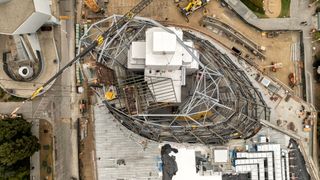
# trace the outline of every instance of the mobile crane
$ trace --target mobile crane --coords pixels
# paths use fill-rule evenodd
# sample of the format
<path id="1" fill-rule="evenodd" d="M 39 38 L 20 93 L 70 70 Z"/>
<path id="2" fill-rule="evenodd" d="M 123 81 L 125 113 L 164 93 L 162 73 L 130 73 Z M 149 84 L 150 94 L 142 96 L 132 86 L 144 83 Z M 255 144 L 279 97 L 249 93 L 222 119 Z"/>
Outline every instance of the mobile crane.
<path id="1" fill-rule="evenodd" d="M 211 0 L 190 0 L 190 1 L 186 7 L 182 8 L 180 8 L 180 11 L 182 15 L 184 15 L 188 23 L 188 20 L 189 22 L 188 16 L 194 12 L 195 11 L 202 7 L 203 7 L 208 4 L 208 2 Z"/>
<path id="2" fill-rule="evenodd" d="M 57 78 L 67 69 L 70 67 L 80 59 L 82 58 L 93 50 L 98 46 L 103 44 L 105 40 L 106 42 L 110 39 L 116 34 L 117 30 L 130 21 L 139 13 L 153 1 L 154 0 L 141 0 L 139 3 L 123 16 L 117 21 L 117 23 L 112 25 L 95 40 L 81 52 L 74 58 L 62 68 L 53 76 L 40 87 L 35 90 L 31 96 L 24 101 L 23 101 L 21 105 L 14 110 L 11 114 L 12 115 L 16 113 L 25 102 L 33 100 L 35 98 L 40 95 L 43 91 L 45 87 L 46 87 Z"/>

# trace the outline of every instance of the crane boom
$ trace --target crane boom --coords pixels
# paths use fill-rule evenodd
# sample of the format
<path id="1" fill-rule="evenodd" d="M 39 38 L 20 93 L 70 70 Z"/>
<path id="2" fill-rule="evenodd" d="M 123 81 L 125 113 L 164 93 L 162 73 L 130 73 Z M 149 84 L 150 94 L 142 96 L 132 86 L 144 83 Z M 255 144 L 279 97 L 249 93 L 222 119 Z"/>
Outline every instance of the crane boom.
<path id="1" fill-rule="evenodd" d="M 134 7 L 117 21 L 114 25 L 110 26 L 106 31 L 95 40 L 87 47 L 74 58 L 47 81 L 32 94 L 30 98 L 26 100 L 31 100 L 38 96 L 47 85 L 48 85 L 58 77 L 67 69 L 71 66 L 77 61 L 83 57 L 98 46 L 99 45 L 100 45 L 107 39 L 115 34 L 119 28 L 120 28 L 128 22 L 130 21 L 139 13 L 153 1 L 154 0 L 142 0 Z"/>

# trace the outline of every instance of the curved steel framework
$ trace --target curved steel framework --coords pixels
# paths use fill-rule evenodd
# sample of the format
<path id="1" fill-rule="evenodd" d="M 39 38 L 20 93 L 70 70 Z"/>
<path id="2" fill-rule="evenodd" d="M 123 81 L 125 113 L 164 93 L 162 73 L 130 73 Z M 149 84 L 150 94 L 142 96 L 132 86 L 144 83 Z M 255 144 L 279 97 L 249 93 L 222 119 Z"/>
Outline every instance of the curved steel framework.
<path id="1" fill-rule="evenodd" d="M 194 42 L 196 48 L 200 54 L 199 58 L 193 54 L 191 47 L 187 47 L 181 39 L 177 38 L 178 43 L 182 45 L 191 56 L 198 61 L 200 68 L 197 72 L 187 76 L 187 85 L 182 88 L 182 103 L 165 103 L 154 97 L 155 95 L 151 93 L 152 88 L 164 89 L 158 93 L 164 94 L 163 98 L 175 98 L 172 82 L 171 78 L 144 77 L 140 74 L 133 72 L 126 68 L 128 52 L 132 41 L 144 40 L 146 29 L 153 27 L 160 27 L 169 33 L 173 33 L 171 30 L 152 20 L 144 18 L 138 17 L 119 28 L 117 33 L 110 39 L 100 46 L 95 49 L 91 54 L 98 62 L 112 69 L 117 78 L 112 86 L 117 90 L 117 98 L 111 101 L 103 101 L 110 111 L 125 127 L 138 134 L 155 141 L 167 141 L 195 143 L 212 144 L 222 144 L 228 142 L 228 140 L 238 138 L 247 138 L 258 132 L 261 127 L 259 119 L 269 120 L 270 111 L 263 99 L 261 94 L 253 85 L 243 70 L 232 60 L 227 55 L 222 53 L 210 42 L 196 36 L 191 32 L 185 30 L 183 40 L 190 40 Z M 89 45 L 92 39 L 96 39 L 110 23 L 116 23 L 120 16 L 115 15 L 92 25 L 80 40 L 80 47 Z"/>

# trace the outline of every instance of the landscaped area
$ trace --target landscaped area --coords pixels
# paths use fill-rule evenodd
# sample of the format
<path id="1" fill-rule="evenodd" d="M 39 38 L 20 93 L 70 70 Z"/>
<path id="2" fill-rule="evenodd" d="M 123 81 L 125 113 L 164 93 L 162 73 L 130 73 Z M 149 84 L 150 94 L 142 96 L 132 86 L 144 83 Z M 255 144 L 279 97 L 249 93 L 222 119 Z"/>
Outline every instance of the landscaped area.
<path id="1" fill-rule="evenodd" d="M 268 18 L 270 15 L 270 11 L 267 14 L 265 9 L 269 9 L 268 10 L 275 8 L 276 10 L 278 6 L 278 4 L 276 8 L 274 3 L 272 8 L 271 4 L 270 6 L 269 3 L 272 4 L 271 2 L 272 0 L 267 0 L 269 1 L 265 2 L 262 0 L 241 0 L 241 2 L 245 4 L 257 17 L 262 18 Z M 276 16 L 272 16 L 274 17 L 283 18 L 290 17 L 290 6 L 291 0 L 281 0 L 281 10 L 279 16 L 276 15 L 279 13 L 272 13 Z M 269 13 L 269 16 L 268 15 L 268 14 Z M 274 0 L 275 1 L 277 0 Z"/>
<path id="2" fill-rule="evenodd" d="M 243 3 L 256 15 L 261 18 L 265 18 L 266 17 L 264 8 L 263 7 L 263 0 L 241 0 L 242 4 Z"/>
<path id="3" fill-rule="evenodd" d="M 40 160 L 41 164 L 40 173 L 40 179 L 52 180 L 53 178 L 53 140 L 52 133 L 53 135 L 52 128 L 52 127 L 48 121 L 44 120 L 40 120 L 39 123 L 39 130 L 40 128 L 39 137 L 39 141 L 41 145 L 40 152 Z"/>
<path id="4" fill-rule="evenodd" d="M 291 0 L 281 0 L 281 12 L 279 16 L 279 18 L 291 17 L 290 16 L 290 6 Z"/>

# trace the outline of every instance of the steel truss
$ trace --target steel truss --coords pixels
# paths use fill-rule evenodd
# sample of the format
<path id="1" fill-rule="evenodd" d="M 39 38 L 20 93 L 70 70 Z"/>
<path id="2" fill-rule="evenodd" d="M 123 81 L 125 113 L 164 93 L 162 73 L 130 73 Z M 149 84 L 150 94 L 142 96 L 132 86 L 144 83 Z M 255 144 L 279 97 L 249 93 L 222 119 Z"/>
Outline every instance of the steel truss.
<path id="1" fill-rule="evenodd" d="M 199 59 L 192 53 L 192 49 L 184 44 L 182 40 L 178 38 L 178 43 L 182 45 L 192 57 L 198 61 L 201 69 L 192 75 L 188 76 L 187 86 L 183 90 L 185 91 L 182 103 L 166 103 L 157 101 L 151 92 L 157 84 L 162 87 L 168 87 L 162 91 L 158 92 L 168 96 L 168 98 L 175 98 L 175 93 L 170 79 L 158 79 L 155 77 L 149 77 L 152 81 L 140 77 L 137 73 L 130 71 L 126 67 L 128 52 L 130 45 L 133 41 L 145 40 L 145 31 L 151 27 L 160 27 L 170 33 L 174 33 L 169 29 L 150 19 L 137 17 L 120 28 L 119 28 L 116 34 L 103 44 L 96 48 L 91 54 L 98 62 L 114 70 L 117 78 L 117 84 L 113 84 L 117 90 L 117 99 L 110 101 L 104 101 L 111 113 L 126 127 L 132 131 L 140 135 L 155 141 L 167 141 L 210 144 L 222 144 L 228 142 L 228 140 L 238 138 L 248 138 L 257 133 L 261 127 L 259 119 L 269 120 L 270 111 L 263 99 L 261 94 L 253 85 L 243 70 L 226 55 L 222 53 L 211 43 L 207 40 L 202 39 L 187 31 L 184 31 L 184 40 L 190 40 L 194 42 L 200 55 Z M 103 31 L 106 27 L 104 26 L 116 23 L 120 16 L 114 15 L 98 22 L 92 25 L 80 40 L 80 47 L 88 46 L 92 39 L 96 39 Z"/>

